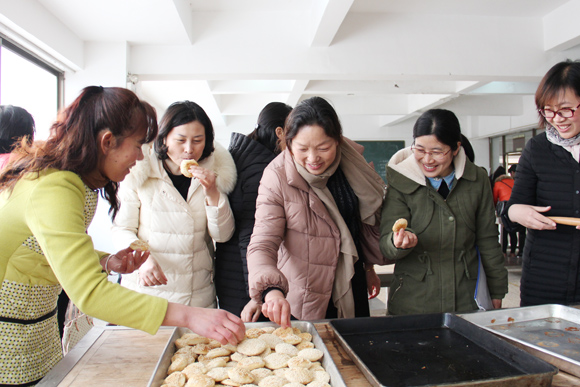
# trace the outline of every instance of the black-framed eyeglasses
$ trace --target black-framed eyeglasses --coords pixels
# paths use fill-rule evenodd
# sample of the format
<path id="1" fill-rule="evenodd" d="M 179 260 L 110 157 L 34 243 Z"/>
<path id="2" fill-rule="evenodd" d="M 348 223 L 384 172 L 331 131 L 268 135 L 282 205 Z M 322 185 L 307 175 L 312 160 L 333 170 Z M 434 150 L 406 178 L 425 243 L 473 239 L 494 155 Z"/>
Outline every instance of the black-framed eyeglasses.
<path id="1" fill-rule="evenodd" d="M 548 118 L 553 118 L 557 115 L 556 114 L 563 118 L 571 118 L 574 116 L 575 112 L 580 107 L 580 103 L 576 108 L 563 108 L 556 111 L 549 109 L 538 109 L 539 112 L 543 117 Z"/>
<path id="2" fill-rule="evenodd" d="M 421 158 L 425 157 L 425 155 L 428 155 L 434 159 L 440 161 L 444 159 L 447 154 L 452 150 L 450 148 L 448 151 L 442 152 L 444 151 L 427 151 L 422 148 L 417 148 L 414 144 L 411 148 L 411 149 L 416 157 Z"/>

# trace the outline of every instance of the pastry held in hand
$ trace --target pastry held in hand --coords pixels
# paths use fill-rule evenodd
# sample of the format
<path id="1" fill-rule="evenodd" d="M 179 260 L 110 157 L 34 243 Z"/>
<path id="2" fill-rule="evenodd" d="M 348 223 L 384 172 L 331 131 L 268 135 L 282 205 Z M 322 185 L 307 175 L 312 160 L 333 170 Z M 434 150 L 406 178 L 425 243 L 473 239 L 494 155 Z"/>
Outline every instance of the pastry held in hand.
<path id="1" fill-rule="evenodd" d="M 185 176 L 190 178 L 193 177 L 189 170 L 190 166 L 197 166 L 199 165 L 197 161 L 193 159 L 187 159 L 189 160 L 184 160 L 181 162 L 180 169 L 181 173 Z"/>
<path id="2" fill-rule="evenodd" d="M 147 251 L 149 250 L 149 246 L 147 242 L 140 240 L 136 240 L 130 244 L 130 248 L 134 250 L 141 251 Z"/>
<path id="3" fill-rule="evenodd" d="M 408 223 L 406 219 L 402 218 L 399 218 L 394 224 L 392 230 L 396 233 L 400 231 L 401 230 L 405 230 L 407 227 Z"/>

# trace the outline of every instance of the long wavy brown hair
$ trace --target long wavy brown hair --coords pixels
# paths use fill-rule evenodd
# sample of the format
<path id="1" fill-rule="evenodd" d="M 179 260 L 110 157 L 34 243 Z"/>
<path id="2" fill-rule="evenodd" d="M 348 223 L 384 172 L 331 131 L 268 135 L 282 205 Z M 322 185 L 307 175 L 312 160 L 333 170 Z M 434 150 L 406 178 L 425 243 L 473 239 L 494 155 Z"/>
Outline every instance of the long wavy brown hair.
<path id="1" fill-rule="evenodd" d="M 116 140 L 116 144 L 120 145 L 125 138 L 140 130 L 147 131 L 145 142 L 151 142 L 156 136 L 158 130 L 156 112 L 152 106 L 141 100 L 131 91 L 123 88 L 111 87 L 89 86 L 82 90 L 77 99 L 61 112 L 51 127 L 49 138 L 45 141 L 37 141 L 32 144 L 22 141 L 12 154 L 6 167 L 0 174 L 0 191 L 11 190 L 24 175 L 31 173 L 39 173 L 48 168 L 74 172 L 83 178 L 97 168 L 99 159 L 98 134 L 105 129 L 110 130 Z M 119 208 L 119 203 L 117 198 L 118 182 L 109 181 L 100 191 L 102 197 L 108 200 L 110 204 L 109 214 L 114 218 Z"/>

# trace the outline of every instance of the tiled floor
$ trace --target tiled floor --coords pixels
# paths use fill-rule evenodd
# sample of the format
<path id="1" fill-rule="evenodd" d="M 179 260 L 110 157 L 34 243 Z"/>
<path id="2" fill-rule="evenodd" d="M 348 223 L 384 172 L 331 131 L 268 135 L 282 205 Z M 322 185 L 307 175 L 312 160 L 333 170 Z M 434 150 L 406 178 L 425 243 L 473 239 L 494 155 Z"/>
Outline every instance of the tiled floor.
<path id="1" fill-rule="evenodd" d="M 507 266 L 508 272 L 508 285 L 509 283 L 508 293 L 504 299 L 502 305 L 503 308 L 519 307 L 520 299 L 520 289 L 521 267 L 522 266 L 517 265 L 513 266 Z M 384 316 L 386 313 L 386 302 L 388 291 L 388 287 L 382 287 L 379 296 L 369 301 L 371 312 L 371 316 Z M 392 273 L 393 265 L 380 267 L 375 265 L 376 273 Z"/>

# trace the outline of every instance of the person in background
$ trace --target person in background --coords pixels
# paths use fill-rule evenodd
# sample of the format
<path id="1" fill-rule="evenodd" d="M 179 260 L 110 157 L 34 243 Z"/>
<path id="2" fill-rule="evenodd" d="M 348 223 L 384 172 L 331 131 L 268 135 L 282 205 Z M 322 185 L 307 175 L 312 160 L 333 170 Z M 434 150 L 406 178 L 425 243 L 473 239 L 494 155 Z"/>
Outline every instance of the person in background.
<path id="1" fill-rule="evenodd" d="M 503 166 L 499 166 L 494 174 L 493 193 L 494 205 L 497 206 L 498 202 L 505 201 L 509 201 L 514 183 L 514 179 L 509 175 L 505 174 L 505 169 Z M 508 236 L 509 234 L 509 241 L 510 251 L 509 258 L 516 258 L 517 236 L 518 238 L 517 231 L 510 231 L 504 230 L 501 232 L 502 238 L 502 251 L 505 256 L 507 254 Z"/>
<path id="2" fill-rule="evenodd" d="M 478 247 L 487 278 L 487 282 L 494 308 L 500 308 L 503 299 L 508 290 L 507 273 L 498 239 L 498 231 L 489 179 L 484 169 L 473 164 L 474 155 L 467 139 L 461 133 L 459 121 L 453 112 L 442 109 L 431 109 L 422 114 L 415 123 L 413 130 L 414 145 L 396 152 L 387 165 L 387 180 L 389 184 L 382 212 L 380 248 L 386 257 L 395 260 L 394 277 L 389 290 L 387 312 L 391 315 L 396 315 L 472 311 L 478 309 L 474 296 L 478 273 Z M 400 217 L 407 220 L 408 228 L 394 232 L 393 225 Z"/>
<path id="3" fill-rule="evenodd" d="M 105 321 L 138 329 L 154 334 L 161 325 L 187 327 L 202 335 L 233 344 L 244 338 L 245 329 L 239 318 L 225 311 L 190 307 L 169 302 L 164 299 L 134 292 L 108 281 L 107 274 L 111 271 L 126 273 L 138 268 L 149 255 L 127 247 L 114 254 L 96 251 L 87 230 L 95 210 L 99 192 L 110 202 L 112 216 L 118 212 L 117 190 L 119 182 L 123 180 L 136 161 L 143 158 L 141 146 L 153 139 L 157 132 L 156 114 L 153 108 L 127 89 L 90 86 L 84 89 L 76 100 L 64 110 L 52 127 L 52 134 L 48 140 L 30 145 L 23 143 L 13 153 L 14 157 L 0 175 L 0 275 L 3 282 L 0 291 L 0 384 L 33 384 L 43 377 L 63 356 L 56 315 L 56 302 L 62 286 L 75 304 L 85 313 Z"/>
<path id="4" fill-rule="evenodd" d="M 8 162 L 10 153 L 14 148 L 24 137 L 30 145 L 34 139 L 35 125 L 33 117 L 24 109 L 18 106 L 6 105 L 0 105 L 0 169 L 1 171 Z"/>
<path id="5" fill-rule="evenodd" d="M 227 196 L 234 188 L 236 181 L 236 167 L 230 154 L 226 149 L 214 141 L 214 130 L 209 117 L 199 105 L 190 101 L 175 102 L 167 109 L 160 122 L 160 130 L 153 147 L 144 146 L 144 159 L 138 162 L 122 184 L 119 193 L 121 208 L 113 222 L 113 240 L 116 247 L 126 246 L 138 239 L 147 241 L 150 247 L 150 256 L 137 272 L 123 276 L 121 284 L 132 290 L 165 298 L 172 302 L 201 307 L 216 308 L 216 293 L 213 280 L 214 264 L 214 242 L 224 242 L 230 239 L 234 231 L 234 220 Z M 179 168 L 183 160 L 195 160 L 199 165 L 190 167 L 191 177 L 185 176 Z"/>
<path id="6" fill-rule="evenodd" d="M 522 227 L 517 227 L 518 247 L 517 254 L 517 258 L 522 258 L 524 250 L 526 237 L 526 233 L 527 231 L 525 227 L 521 226 Z M 514 179 L 514 183 L 516 182 L 515 181 L 517 169 L 518 164 L 513 164 L 509 167 L 508 171 L 509 175 Z"/>
<path id="7" fill-rule="evenodd" d="M 254 226 L 254 219 L 259 183 L 265 168 L 280 152 L 279 141 L 287 117 L 292 109 L 289 105 L 279 102 L 273 102 L 266 105 L 260 113 L 254 131 L 246 136 L 239 133 L 232 133 L 229 149 L 236 165 L 238 178 L 235 188 L 229 195 L 230 204 L 233 212 L 236 224 L 234 234 L 229 241 L 216 244 L 216 269 L 215 280 L 219 306 L 239 316 L 245 321 L 258 321 L 261 315 L 259 305 L 250 299 L 248 287 L 248 273 L 246 257 L 247 249 Z"/>
<path id="8" fill-rule="evenodd" d="M 580 114 L 576 111 L 580 106 L 580 61 L 565 61 L 554 65 L 541 80 L 535 95 L 535 101 L 539 116 L 539 127 L 546 131 L 529 140 L 519 160 L 515 182 L 503 219 L 509 227 L 513 221 L 529 229 L 523 255 L 520 293 L 522 306 L 546 304 L 571 304 L 580 302 L 580 228 L 557 223 L 548 216 L 580 218 L 580 167 L 579 163 L 580 143 Z"/>
<path id="9" fill-rule="evenodd" d="M 268 165 L 263 174 L 256 203 L 255 224 L 247 254 L 250 295 L 255 302 L 262 305 L 262 313 L 272 321 L 285 327 L 290 325 L 291 316 L 300 320 L 369 316 L 368 292 L 373 296 L 379 293 L 380 282 L 372 264 L 384 264 L 385 260 L 378 249 L 379 217 L 385 190 L 384 182 L 362 156 L 362 147 L 344 137 L 338 116 L 330 104 L 321 97 L 313 97 L 299 103 L 289 115 L 284 131 L 285 150 Z"/>

